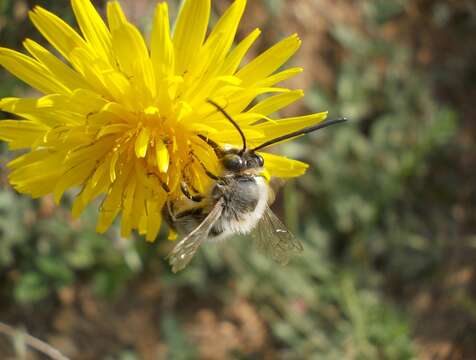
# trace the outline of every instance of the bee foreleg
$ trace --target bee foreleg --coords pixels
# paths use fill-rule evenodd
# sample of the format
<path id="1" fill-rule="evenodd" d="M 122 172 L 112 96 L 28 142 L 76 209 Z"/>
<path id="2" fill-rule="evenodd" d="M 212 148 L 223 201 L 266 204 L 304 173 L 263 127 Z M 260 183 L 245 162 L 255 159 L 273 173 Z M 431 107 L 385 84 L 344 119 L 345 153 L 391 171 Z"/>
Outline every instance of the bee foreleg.
<path id="1" fill-rule="evenodd" d="M 196 155 L 192 153 L 192 154 L 194 157 L 200 164 L 204 170 L 206 175 L 212 179 L 213 180 L 217 181 L 221 179 L 221 178 L 215 175 L 209 171 L 203 163 Z"/>
<path id="2" fill-rule="evenodd" d="M 184 195 L 189 199 L 195 202 L 200 202 L 203 200 L 203 196 L 199 195 L 193 195 L 190 193 L 188 185 L 183 181 L 181 183 L 181 190 Z"/>
<path id="3" fill-rule="evenodd" d="M 221 149 L 219 145 L 215 142 L 207 137 L 201 134 L 199 134 L 198 137 L 209 145 L 213 149 L 215 153 L 219 158 L 223 157 L 224 153 L 223 149 Z"/>
<path id="4" fill-rule="evenodd" d="M 170 193 L 170 189 L 166 183 L 162 181 L 158 175 L 152 172 L 150 172 L 146 175 L 149 177 L 152 177 L 156 179 L 159 183 L 162 188 L 166 193 Z"/>

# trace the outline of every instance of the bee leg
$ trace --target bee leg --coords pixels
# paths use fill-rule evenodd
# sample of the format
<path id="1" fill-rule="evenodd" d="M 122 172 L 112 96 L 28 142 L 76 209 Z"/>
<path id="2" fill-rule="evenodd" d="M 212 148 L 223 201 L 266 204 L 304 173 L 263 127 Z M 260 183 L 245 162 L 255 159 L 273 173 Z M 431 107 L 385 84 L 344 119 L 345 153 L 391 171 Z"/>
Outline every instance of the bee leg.
<path id="1" fill-rule="evenodd" d="M 209 145 L 214 151 L 216 155 L 220 158 L 223 156 L 224 152 L 217 143 L 216 143 L 207 137 L 201 134 L 199 134 L 198 137 Z"/>
<path id="2" fill-rule="evenodd" d="M 178 218 L 177 217 L 175 214 L 173 207 L 173 204 L 169 201 L 166 202 L 167 207 L 167 211 L 170 219 L 172 222 L 176 222 Z"/>
<path id="3" fill-rule="evenodd" d="M 204 168 L 206 175 L 211 178 L 211 179 L 216 181 L 220 180 L 220 177 L 217 176 L 212 173 L 205 168 Z"/>
<path id="4" fill-rule="evenodd" d="M 177 214 L 175 216 L 176 219 L 180 219 L 186 217 L 198 217 L 202 215 L 203 213 L 203 208 L 199 207 L 195 207 L 197 208 L 193 208 L 185 210 L 184 211 Z"/>
<path id="5" fill-rule="evenodd" d="M 146 175 L 149 177 L 153 177 L 157 180 L 164 191 L 168 194 L 170 193 L 170 189 L 166 183 L 161 180 L 157 174 L 151 172 Z"/>
<path id="6" fill-rule="evenodd" d="M 196 155 L 192 153 L 192 154 L 194 157 L 200 164 L 204 170 L 206 175 L 211 178 L 211 179 L 216 181 L 221 180 L 221 178 L 215 175 L 209 171 L 203 163 Z"/>
<path id="7" fill-rule="evenodd" d="M 181 183 L 181 190 L 184 195 L 189 199 L 195 202 L 200 202 L 203 200 L 203 196 L 199 195 L 193 195 L 190 193 L 188 185 L 183 181 Z"/>

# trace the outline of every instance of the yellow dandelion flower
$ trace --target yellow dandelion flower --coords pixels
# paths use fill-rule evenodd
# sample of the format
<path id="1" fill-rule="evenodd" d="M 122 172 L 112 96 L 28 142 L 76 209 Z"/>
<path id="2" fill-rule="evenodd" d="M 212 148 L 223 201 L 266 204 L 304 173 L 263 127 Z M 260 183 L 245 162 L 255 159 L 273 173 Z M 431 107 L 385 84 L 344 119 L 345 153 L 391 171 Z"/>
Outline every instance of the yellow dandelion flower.
<path id="1" fill-rule="evenodd" d="M 180 183 L 184 180 L 199 192 L 203 192 L 211 185 L 202 165 L 211 171 L 218 171 L 219 164 L 214 151 L 203 140 L 203 136 L 220 145 L 241 146 L 240 133 L 206 100 L 211 99 L 223 106 L 241 127 L 249 144 L 255 146 L 277 137 L 323 121 L 327 113 L 275 120 L 268 116 L 301 98 L 303 91 L 283 88 L 275 85 L 301 72 L 301 68 L 279 69 L 300 47 L 298 35 L 289 36 L 245 65 L 241 61 L 260 34 L 259 28 L 253 31 L 234 47 L 233 43 L 237 28 L 245 8 L 246 0 L 235 0 L 207 36 L 211 0 L 184 0 L 171 34 L 167 3 L 159 3 L 156 8 L 150 41 L 146 42 L 137 28 L 127 20 L 117 1 L 107 3 L 107 22 L 102 19 L 89 0 L 71 0 L 72 7 L 81 32 L 77 32 L 60 18 L 40 7 L 35 7 L 29 14 L 31 21 L 62 58 L 55 55 L 33 40 L 24 40 L 24 46 L 29 55 L 0 47 L 0 65 L 43 95 L 37 98 L 5 98 L 0 100 L 0 109 L 22 120 L 0 120 L 0 139 L 8 142 L 10 149 L 28 149 L 25 153 L 9 163 L 9 180 L 16 190 L 36 198 L 52 193 L 58 203 L 67 189 L 77 186 L 81 189 L 75 200 L 72 211 L 76 217 L 96 198 L 102 197 L 97 228 L 100 233 L 106 231 L 118 215 L 122 214 L 121 231 L 123 236 L 128 236 L 133 228 L 150 240 L 155 239 L 161 227 L 161 211 L 167 199 L 181 196 Z M 265 161 L 265 169 L 269 176 L 292 177 L 304 174 L 307 164 L 276 155 L 261 153 Z M 251 106 L 254 100 L 263 94 L 271 95 Z"/>

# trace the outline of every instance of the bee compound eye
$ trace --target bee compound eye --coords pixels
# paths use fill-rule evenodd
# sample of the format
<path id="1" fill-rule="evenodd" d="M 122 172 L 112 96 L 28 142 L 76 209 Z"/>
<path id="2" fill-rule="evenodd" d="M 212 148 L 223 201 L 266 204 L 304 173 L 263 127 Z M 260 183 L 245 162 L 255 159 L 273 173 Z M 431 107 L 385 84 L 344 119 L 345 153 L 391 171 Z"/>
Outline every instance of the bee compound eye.
<path id="1" fill-rule="evenodd" d="M 258 154 L 252 154 L 252 155 L 247 161 L 247 167 L 252 168 L 256 168 L 263 167 L 264 165 L 264 159 Z"/>
<path id="2" fill-rule="evenodd" d="M 262 156 L 258 154 L 256 154 L 256 156 L 258 164 L 259 167 L 263 167 L 264 165 L 264 160 Z"/>
<path id="3" fill-rule="evenodd" d="M 227 156 L 226 154 L 222 161 L 224 167 L 228 170 L 241 170 L 243 166 L 243 161 L 241 157 L 237 154 L 228 154 Z"/>

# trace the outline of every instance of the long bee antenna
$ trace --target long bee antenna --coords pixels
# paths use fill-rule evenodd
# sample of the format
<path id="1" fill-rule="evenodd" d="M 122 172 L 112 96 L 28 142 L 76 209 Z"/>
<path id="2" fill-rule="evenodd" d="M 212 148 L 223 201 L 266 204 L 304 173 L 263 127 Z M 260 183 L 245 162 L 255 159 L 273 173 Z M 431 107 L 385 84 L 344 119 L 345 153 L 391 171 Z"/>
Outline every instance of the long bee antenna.
<path id="1" fill-rule="evenodd" d="M 237 130 L 242 138 L 243 146 L 242 150 L 239 152 L 242 154 L 244 153 L 247 147 L 246 139 L 244 133 L 234 119 L 219 105 L 213 101 L 209 99 L 206 101 L 208 102 L 212 105 L 217 108 L 217 110 L 221 112 L 225 117 Z"/>
<path id="2" fill-rule="evenodd" d="M 333 120 L 329 120 L 316 125 L 304 128 L 299 130 L 270 140 L 252 149 L 252 151 L 256 151 L 276 143 L 301 135 L 307 134 L 332 125 L 347 121 L 347 118 L 340 118 Z"/>

